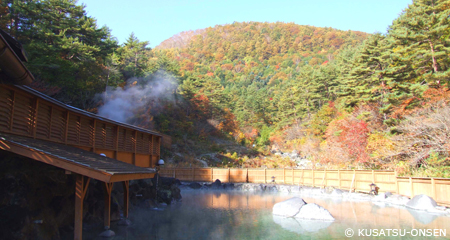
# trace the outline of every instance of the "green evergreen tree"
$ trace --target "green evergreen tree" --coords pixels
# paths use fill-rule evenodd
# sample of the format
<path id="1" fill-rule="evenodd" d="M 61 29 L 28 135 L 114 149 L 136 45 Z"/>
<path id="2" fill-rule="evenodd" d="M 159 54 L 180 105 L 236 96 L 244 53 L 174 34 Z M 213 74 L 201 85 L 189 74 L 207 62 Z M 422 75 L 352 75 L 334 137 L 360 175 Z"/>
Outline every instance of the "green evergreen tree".
<path id="1" fill-rule="evenodd" d="M 150 43 L 146 41 L 141 42 L 132 32 L 122 47 L 117 50 L 120 55 L 121 61 L 121 70 L 126 80 L 132 77 L 143 77 L 149 74 L 149 70 L 148 59 L 151 53 L 151 49 L 146 46 Z"/>
<path id="2" fill-rule="evenodd" d="M 83 6 L 77 6 L 75 0 L 50 0 L 44 1 L 29 0 L 25 1 L 5 1 L 8 8 L 8 17 L 7 30 L 23 44 L 28 53 L 29 62 L 27 66 L 37 80 L 50 85 L 56 85 L 63 88 L 57 95 L 52 96 L 60 100 L 85 109 L 91 107 L 94 95 L 104 89 L 105 72 L 103 70 L 103 63 L 107 56 L 112 53 L 117 46 L 117 42 L 111 37 L 109 28 L 103 27 L 98 29 L 95 19 L 87 16 Z"/>
<path id="3" fill-rule="evenodd" d="M 450 51 L 450 43 L 447 37 L 450 32 L 449 18 L 450 12 L 447 0 L 415 0 L 403 12 L 399 18 L 395 20 L 389 31 L 389 36 L 392 40 L 393 47 L 392 56 L 394 62 L 391 71 L 396 83 L 392 83 L 392 87 L 406 88 L 403 84 L 407 81 L 410 85 L 427 83 L 435 85 L 449 80 L 448 58 Z"/>

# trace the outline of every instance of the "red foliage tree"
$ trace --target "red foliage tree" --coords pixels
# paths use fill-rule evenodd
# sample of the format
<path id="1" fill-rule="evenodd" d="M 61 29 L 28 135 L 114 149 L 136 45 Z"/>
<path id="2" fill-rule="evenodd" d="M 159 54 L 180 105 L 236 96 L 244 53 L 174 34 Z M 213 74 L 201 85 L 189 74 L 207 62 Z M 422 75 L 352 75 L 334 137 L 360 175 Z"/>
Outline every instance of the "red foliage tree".
<path id="1" fill-rule="evenodd" d="M 207 96 L 205 95 L 196 94 L 191 100 L 196 117 L 200 119 L 203 118 L 210 116 L 211 110 L 210 102 Z"/>
<path id="2" fill-rule="evenodd" d="M 353 119 L 344 119 L 340 121 L 340 128 L 342 131 L 338 137 L 339 141 L 344 149 L 348 152 L 349 156 L 358 162 L 366 162 L 369 158 L 369 157 L 366 151 L 367 141 L 369 131 L 367 123 L 361 120 Z"/>
<path id="3" fill-rule="evenodd" d="M 354 118 L 344 118 L 344 119 L 333 121 L 330 125 L 327 130 L 326 137 L 328 142 L 330 146 L 338 147 L 348 155 L 349 160 L 363 163 L 369 161 L 369 156 L 366 151 L 368 140 L 368 135 L 370 131 L 368 125 L 365 121 Z"/>

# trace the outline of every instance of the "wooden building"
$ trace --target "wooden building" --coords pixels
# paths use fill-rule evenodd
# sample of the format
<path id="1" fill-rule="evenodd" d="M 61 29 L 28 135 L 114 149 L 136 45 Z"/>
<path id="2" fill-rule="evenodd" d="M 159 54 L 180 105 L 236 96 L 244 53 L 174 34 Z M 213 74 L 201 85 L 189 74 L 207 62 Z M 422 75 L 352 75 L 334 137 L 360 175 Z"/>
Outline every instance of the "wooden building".
<path id="1" fill-rule="evenodd" d="M 160 157 L 160 145 L 162 141 L 162 135 L 156 132 L 117 122 L 70 106 L 49 97 L 24 85 L 31 83 L 33 77 L 23 63 L 26 59 L 22 53 L 20 44 L 0 29 L 0 84 L 0 129 L 0 149 L 20 155 L 64 169 L 67 174 L 76 174 L 75 224 L 74 229 L 74 239 L 82 239 L 82 218 L 83 202 L 90 179 L 95 179 L 104 182 L 105 202 L 105 209 L 104 224 L 107 229 L 110 225 L 111 192 L 113 183 L 121 182 L 124 188 L 124 216 L 128 218 L 129 180 L 152 178 L 155 174 L 155 165 Z"/>

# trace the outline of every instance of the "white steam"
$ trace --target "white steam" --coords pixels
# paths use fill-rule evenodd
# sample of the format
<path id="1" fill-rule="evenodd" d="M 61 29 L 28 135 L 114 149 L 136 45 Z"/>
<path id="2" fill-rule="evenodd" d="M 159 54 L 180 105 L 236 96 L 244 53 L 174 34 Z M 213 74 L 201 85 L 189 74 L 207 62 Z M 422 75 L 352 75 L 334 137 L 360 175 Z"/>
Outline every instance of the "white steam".
<path id="1" fill-rule="evenodd" d="M 106 91 L 101 96 L 105 105 L 98 108 L 98 115 L 120 122 L 133 124 L 135 116 L 138 111 L 149 110 L 153 113 L 161 109 L 163 103 L 175 101 L 175 93 L 178 86 L 176 79 L 171 75 L 164 71 L 159 71 L 148 78 L 132 78 L 128 80 L 126 86 L 123 88 L 116 88 L 108 87 Z"/>

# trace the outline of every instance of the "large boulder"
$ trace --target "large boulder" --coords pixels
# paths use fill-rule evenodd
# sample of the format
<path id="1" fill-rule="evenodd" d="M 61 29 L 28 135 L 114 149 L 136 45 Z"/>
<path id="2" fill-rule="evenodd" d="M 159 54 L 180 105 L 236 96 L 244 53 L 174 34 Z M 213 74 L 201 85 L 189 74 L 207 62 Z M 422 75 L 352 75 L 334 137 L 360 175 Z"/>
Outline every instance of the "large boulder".
<path id="1" fill-rule="evenodd" d="M 222 184 L 220 180 L 218 179 L 216 179 L 211 185 L 212 188 L 217 189 L 222 187 Z"/>
<path id="2" fill-rule="evenodd" d="M 308 204 L 306 204 L 302 206 L 300 210 L 294 217 L 296 218 L 310 220 L 318 220 L 333 221 L 335 220 L 333 216 L 331 215 L 329 211 L 322 207 L 316 204 L 312 203 Z"/>
<path id="3" fill-rule="evenodd" d="M 406 207 L 407 207 L 418 210 L 423 210 L 427 211 L 429 210 L 433 211 L 437 205 L 436 201 L 430 197 L 424 194 L 420 194 L 415 196 L 410 200 L 406 203 Z"/>
<path id="4" fill-rule="evenodd" d="M 277 203 L 273 206 L 273 214 L 276 215 L 286 217 L 291 217 L 295 216 L 306 203 L 303 199 L 298 197 L 295 197 L 290 199 Z"/>

